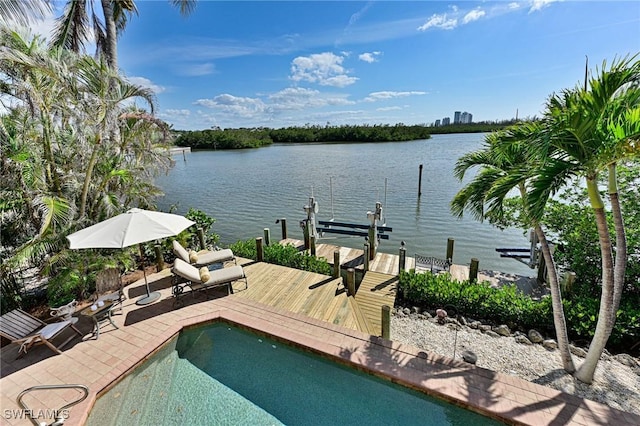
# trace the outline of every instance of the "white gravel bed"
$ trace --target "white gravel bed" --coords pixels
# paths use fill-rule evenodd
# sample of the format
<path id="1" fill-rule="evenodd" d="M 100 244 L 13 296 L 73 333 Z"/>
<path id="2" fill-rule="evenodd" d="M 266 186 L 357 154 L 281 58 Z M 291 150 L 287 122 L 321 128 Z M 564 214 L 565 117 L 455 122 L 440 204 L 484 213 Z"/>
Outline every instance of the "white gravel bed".
<path id="1" fill-rule="evenodd" d="M 594 381 L 591 385 L 584 384 L 563 371 L 558 349 L 550 351 L 539 345 L 526 345 L 517 343 L 513 337 L 492 337 L 474 329 L 462 327 L 457 333 L 455 360 L 462 360 L 461 352 L 468 349 L 477 355 L 476 365 L 494 371 L 512 375 L 523 379 L 608 405 L 615 408 L 640 415 L 640 367 L 634 368 L 625 365 L 612 358 L 600 361 L 596 370 Z M 391 339 L 403 343 L 450 358 L 454 358 L 454 342 L 456 334 L 449 326 L 436 324 L 414 316 L 399 316 L 393 315 L 391 323 Z M 573 356 L 576 367 L 583 361 L 580 357 Z"/>

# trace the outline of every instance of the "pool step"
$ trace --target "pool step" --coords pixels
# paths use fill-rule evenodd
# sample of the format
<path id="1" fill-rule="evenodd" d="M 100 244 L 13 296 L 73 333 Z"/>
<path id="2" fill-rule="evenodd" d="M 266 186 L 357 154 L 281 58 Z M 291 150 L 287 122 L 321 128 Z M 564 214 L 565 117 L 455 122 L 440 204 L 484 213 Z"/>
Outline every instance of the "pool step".
<path id="1" fill-rule="evenodd" d="M 185 359 L 179 358 L 175 369 L 165 419 L 160 423 L 153 424 L 180 425 L 214 425 L 235 424 L 258 425 L 278 425 L 283 424 L 273 416 L 223 384 L 209 376 Z"/>
<path id="2" fill-rule="evenodd" d="M 206 425 L 239 424 L 264 425 L 278 425 L 282 423 L 265 411 L 196 367 L 187 360 L 179 358 L 177 351 L 172 347 L 164 349 L 128 375 L 96 402 L 87 423 L 90 426 L 111 426 Z"/>
<path id="3" fill-rule="evenodd" d="M 149 401 L 158 401 L 153 404 L 166 404 L 171 380 L 178 356 L 172 347 L 168 347 L 148 360 L 145 364 L 137 368 L 104 395 L 97 400 L 91 412 L 87 424 L 98 426 L 117 426 L 126 425 L 151 424 L 140 420 L 149 415 Z M 163 387 L 165 389 L 164 402 L 162 392 Z"/>

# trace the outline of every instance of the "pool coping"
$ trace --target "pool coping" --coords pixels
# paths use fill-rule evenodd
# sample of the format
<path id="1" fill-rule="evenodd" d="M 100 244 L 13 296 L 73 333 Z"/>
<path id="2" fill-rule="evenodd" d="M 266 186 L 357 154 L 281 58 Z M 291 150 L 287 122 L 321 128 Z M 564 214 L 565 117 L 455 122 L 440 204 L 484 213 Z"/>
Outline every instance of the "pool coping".
<path id="1" fill-rule="evenodd" d="M 384 339 L 250 301 L 231 298 L 223 298 L 207 302 L 213 309 L 208 312 L 178 318 L 152 341 L 139 348 L 124 361 L 91 385 L 89 398 L 72 409 L 67 425 L 84 425 L 97 398 L 113 386 L 123 377 L 155 353 L 183 329 L 203 324 L 223 321 L 264 334 L 358 369 L 390 380 L 459 406 L 509 424 L 524 425 L 570 424 L 575 425 L 612 424 L 639 424 L 640 416 L 614 409 L 608 406 L 526 381 L 521 379 L 427 352 L 411 346 Z"/>

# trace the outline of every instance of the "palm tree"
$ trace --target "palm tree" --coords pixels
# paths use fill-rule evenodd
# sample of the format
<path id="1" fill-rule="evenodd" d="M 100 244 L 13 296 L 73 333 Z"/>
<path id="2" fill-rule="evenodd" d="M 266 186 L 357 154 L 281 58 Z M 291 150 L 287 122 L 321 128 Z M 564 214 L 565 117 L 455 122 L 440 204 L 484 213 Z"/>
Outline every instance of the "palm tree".
<path id="1" fill-rule="evenodd" d="M 96 12 L 95 0 L 68 0 L 64 13 L 59 18 L 52 41 L 52 46 L 63 47 L 74 51 L 78 53 L 82 51 L 89 37 L 89 32 L 93 29 L 98 55 L 104 58 L 109 67 L 116 69 L 118 65 L 117 54 L 117 37 L 125 30 L 129 17 L 138 11 L 134 0 L 100 0 L 100 6 L 102 10 L 102 20 Z M 181 14 L 185 16 L 191 13 L 195 8 L 196 0 L 170 0 L 170 3 L 179 8 Z M 88 9 L 92 10 L 89 17 L 88 11 Z"/>
<path id="2" fill-rule="evenodd" d="M 8 26 L 10 22 L 15 22 L 23 26 L 27 26 L 35 20 L 42 19 L 51 9 L 49 1 L 41 0 L 3 0 L 0 4 L 0 24 Z"/>
<path id="3" fill-rule="evenodd" d="M 576 88 L 551 97 L 547 107 L 545 131 L 538 148 L 543 149 L 538 154 L 548 159 L 538 170 L 534 182 L 535 194 L 544 192 L 548 182 L 562 182 L 565 175 L 578 174 L 585 177 L 590 205 L 594 212 L 599 237 L 602 267 L 602 292 L 596 329 L 585 360 L 576 373 L 577 378 L 586 383 L 591 383 L 599 359 L 613 328 L 623 289 L 627 258 L 626 240 L 616 178 L 616 162 L 626 158 L 639 158 L 638 141 L 640 134 L 640 62 L 631 57 L 614 62 L 608 71 L 605 63 L 597 77 L 591 79 L 589 89 Z M 606 221 L 605 205 L 598 187 L 599 175 L 608 172 L 608 189 L 614 221 L 616 248 L 614 259 L 612 239 Z M 534 203 L 533 209 L 539 216 L 544 208 L 543 203 Z"/>
<path id="4" fill-rule="evenodd" d="M 477 167 L 481 168 L 473 179 L 457 193 L 451 203 L 451 209 L 454 215 L 461 217 L 465 210 L 469 210 L 477 220 L 488 219 L 492 222 L 501 222 L 504 215 L 504 202 L 514 188 L 520 192 L 521 207 L 520 212 L 521 221 L 533 227 L 538 238 L 547 267 L 552 301 L 554 324 L 563 366 L 567 372 L 573 373 L 575 368 L 569 347 L 569 342 L 556 266 L 539 217 L 531 215 L 529 207 L 530 196 L 527 192 L 527 184 L 539 160 L 530 154 L 529 145 L 538 133 L 540 125 L 535 123 L 521 123 L 503 131 L 490 134 L 485 138 L 485 145 L 481 150 L 463 155 L 457 162 L 454 171 L 455 176 L 461 181 L 470 169 Z M 547 192 L 544 201 L 548 200 L 549 194 Z"/>

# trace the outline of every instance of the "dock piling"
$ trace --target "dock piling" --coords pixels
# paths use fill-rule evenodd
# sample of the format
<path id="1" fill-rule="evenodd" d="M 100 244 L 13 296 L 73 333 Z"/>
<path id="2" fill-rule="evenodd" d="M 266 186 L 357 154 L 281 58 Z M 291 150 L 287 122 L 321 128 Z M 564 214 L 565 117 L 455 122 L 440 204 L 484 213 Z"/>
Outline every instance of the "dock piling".
<path id="1" fill-rule="evenodd" d="M 287 235 L 286 218 L 283 218 L 276 220 L 276 224 L 279 223 L 281 224 L 281 232 L 282 238 L 280 239 L 284 240 L 287 239 Z"/>
<path id="2" fill-rule="evenodd" d="M 452 238 L 448 238 L 447 243 L 446 260 L 450 265 L 453 264 L 454 241 L 454 239 Z"/>
<path id="3" fill-rule="evenodd" d="M 347 285 L 348 295 L 351 296 L 355 297 L 356 290 L 355 289 L 355 269 L 350 267 L 347 271 Z"/>
<path id="4" fill-rule="evenodd" d="M 476 258 L 472 258 L 471 260 L 469 272 L 469 282 L 472 282 L 477 281 L 479 265 L 479 260 Z"/>
<path id="5" fill-rule="evenodd" d="M 406 267 L 406 249 L 403 244 L 400 248 L 399 251 L 399 273 L 407 268 Z"/>
<path id="6" fill-rule="evenodd" d="M 316 240 L 315 236 L 310 236 L 310 253 L 312 256 L 316 256 Z"/>
<path id="7" fill-rule="evenodd" d="M 257 237 L 259 238 L 256 238 L 256 251 L 257 261 L 260 262 L 264 261 L 264 257 L 263 240 L 261 237 Z"/>
<path id="8" fill-rule="evenodd" d="M 363 258 L 364 262 L 363 265 L 363 269 L 365 272 L 369 270 L 369 253 L 370 247 L 369 243 L 365 243 L 363 249 L 364 250 L 363 254 Z"/>
<path id="9" fill-rule="evenodd" d="M 267 246 L 271 245 L 270 244 L 270 229 L 268 228 L 264 228 L 264 244 Z"/>
<path id="10" fill-rule="evenodd" d="M 206 250 L 207 248 L 205 242 L 204 232 L 202 227 L 198 227 L 197 230 L 197 234 L 200 245 L 201 250 Z"/>
<path id="11" fill-rule="evenodd" d="M 418 191 L 418 195 L 420 198 L 421 194 L 422 176 L 423 169 L 423 165 L 421 163 L 419 166 L 419 174 Z"/>
<path id="12" fill-rule="evenodd" d="M 391 320 L 390 316 L 391 308 L 387 305 L 383 305 L 381 309 L 382 321 L 382 337 L 386 339 L 390 339 L 390 324 Z"/>
<path id="13" fill-rule="evenodd" d="M 335 250 L 333 254 L 334 256 L 333 273 L 333 277 L 336 278 L 340 277 L 340 254 L 339 250 Z"/>

